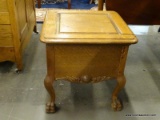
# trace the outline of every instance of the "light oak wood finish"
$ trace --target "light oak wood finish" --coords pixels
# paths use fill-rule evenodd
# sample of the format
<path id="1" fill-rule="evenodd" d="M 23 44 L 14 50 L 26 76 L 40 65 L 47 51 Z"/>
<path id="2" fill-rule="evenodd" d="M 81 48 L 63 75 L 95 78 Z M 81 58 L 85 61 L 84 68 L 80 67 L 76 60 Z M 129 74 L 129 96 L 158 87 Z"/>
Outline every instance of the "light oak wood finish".
<path id="1" fill-rule="evenodd" d="M 112 96 L 112 108 L 116 111 L 122 109 L 122 105 L 119 100 L 117 96 L 120 91 L 124 86 L 126 82 L 124 72 L 128 49 L 130 44 L 133 44 L 137 42 L 137 38 L 135 36 L 130 30 L 126 24 L 116 12 L 110 11 L 106 12 L 102 11 L 76 11 L 72 10 L 54 11 L 50 10 L 47 14 L 43 26 L 40 40 L 46 44 L 47 64 L 47 74 L 44 82 L 47 90 L 50 95 L 50 99 L 47 105 L 46 111 L 50 113 L 55 112 L 55 94 L 53 86 L 53 82 L 57 79 L 58 80 L 64 79 L 72 82 L 85 83 L 94 83 L 113 78 L 117 79 L 117 85 L 114 90 Z"/>
<path id="2" fill-rule="evenodd" d="M 0 46 L 0 62 L 5 61 L 11 61 L 16 63 L 17 65 L 18 70 L 22 70 L 23 66 L 22 60 L 22 56 L 24 49 L 29 41 L 32 34 L 33 29 L 36 28 L 35 6 L 34 1 L 34 0 L 1 0 L 0 3 Z"/>

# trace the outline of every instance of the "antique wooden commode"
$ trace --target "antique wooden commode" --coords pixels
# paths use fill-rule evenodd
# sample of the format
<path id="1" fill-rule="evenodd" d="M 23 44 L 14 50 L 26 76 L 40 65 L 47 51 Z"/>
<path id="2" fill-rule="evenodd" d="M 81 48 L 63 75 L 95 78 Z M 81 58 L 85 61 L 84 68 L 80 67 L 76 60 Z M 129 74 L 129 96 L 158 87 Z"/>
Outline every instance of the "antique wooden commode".
<path id="1" fill-rule="evenodd" d="M 113 92 L 112 97 L 112 108 L 115 110 L 121 110 L 122 106 L 120 102 L 117 97 L 120 90 L 124 87 L 126 80 L 125 81 L 124 71 L 129 45 L 138 42 L 134 34 L 133 34 L 125 23 L 117 13 L 112 11 L 94 11 L 66 10 L 54 11 L 50 10 L 47 14 L 43 26 L 40 40 L 46 44 L 47 64 L 47 74 L 44 83 L 47 90 L 50 95 L 50 99 L 47 105 L 46 112 L 55 112 L 55 94 L 53 86 L 53 82 L 56 78 L 60 78 L 74 82 L 85 83 L 94 82 L 92 83 L 98 82 L 112 78 L 116 79 L 118 83 Z"/>

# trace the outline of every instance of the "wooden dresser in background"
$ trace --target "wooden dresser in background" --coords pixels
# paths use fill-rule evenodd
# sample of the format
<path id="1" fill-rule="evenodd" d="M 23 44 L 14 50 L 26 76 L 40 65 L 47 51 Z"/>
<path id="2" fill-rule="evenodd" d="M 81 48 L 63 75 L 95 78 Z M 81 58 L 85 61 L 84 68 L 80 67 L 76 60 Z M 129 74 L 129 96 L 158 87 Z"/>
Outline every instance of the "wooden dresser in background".
<path id="1" fill-rule="evenodd" d="M 160 25 L 160 0 L 99 0 L 98 8 L 99 10 L 103 10 L 103 3 L 105 2 L 107 10 L 117 11 L 124 20 L 127 24 L 145 25 Z"/>
<path id="2" fill-rule="evenodd" d="M 0 62 L 5 61 L 11 61 L 16 63 L 17 64 L 17 68 L 18 70 L 22 70 L 23 66 L 22 57 L 23 52 L 25 47 L 29 41 L 31 37 L 33 29 L 35 32 L 36 30 L 36 26 L 35 7 L 34 0 L 0 0 Z"/>

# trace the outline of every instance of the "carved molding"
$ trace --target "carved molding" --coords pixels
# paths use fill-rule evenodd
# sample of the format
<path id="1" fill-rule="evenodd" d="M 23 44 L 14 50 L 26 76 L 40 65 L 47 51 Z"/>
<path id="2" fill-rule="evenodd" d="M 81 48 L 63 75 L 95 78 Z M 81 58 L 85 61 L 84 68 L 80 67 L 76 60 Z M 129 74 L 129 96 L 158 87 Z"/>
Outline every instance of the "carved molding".
<path id="1" fill-rule="evenodd" d="M 84 76 L 77 77 L 71 76 L 67 76 L 62 78 L 58 78 L 55 80 L 66 80 L 71 82 L 84 83 L 94 83 L 103 81 L 111 79 L 112 78 L 108 76 L 104 76 L 92 77 L 88 75 L 84 75 Z"/>

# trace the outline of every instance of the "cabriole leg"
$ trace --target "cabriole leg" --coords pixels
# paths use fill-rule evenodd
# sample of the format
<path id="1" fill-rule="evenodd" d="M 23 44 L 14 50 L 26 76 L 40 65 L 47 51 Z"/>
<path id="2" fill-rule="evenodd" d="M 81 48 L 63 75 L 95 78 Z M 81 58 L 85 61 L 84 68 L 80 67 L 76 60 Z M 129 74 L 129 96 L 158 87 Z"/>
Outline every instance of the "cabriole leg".
<path id="1" fill-rule="evenodd" d="M 45 88 L 46 88 L 50 96 L 50 100 L 49 101 L 46 105 L 46 112 L 49 113 L 54 113 L 55 111 L 55 92 L 53 87 L 53 83 L 55 78 L 54 73 L 54 46 L 52 45 L 48 45 L 47 43 L 46 48 L 47 64 L 47 75 L 44 81 Z"/>
<path id="2" fill-rule="evenodd" d="M 118 94 L 122 88 L 124 88 L 126 81 L 124 74 L 123 76 L 121 76 L 117 77 L 117 85 L 113 92 L 112 97 L 112 104 L 111 105 L 114 111 L 118 111 L 122 110 L 122 104 L 118 98 Z"/>

